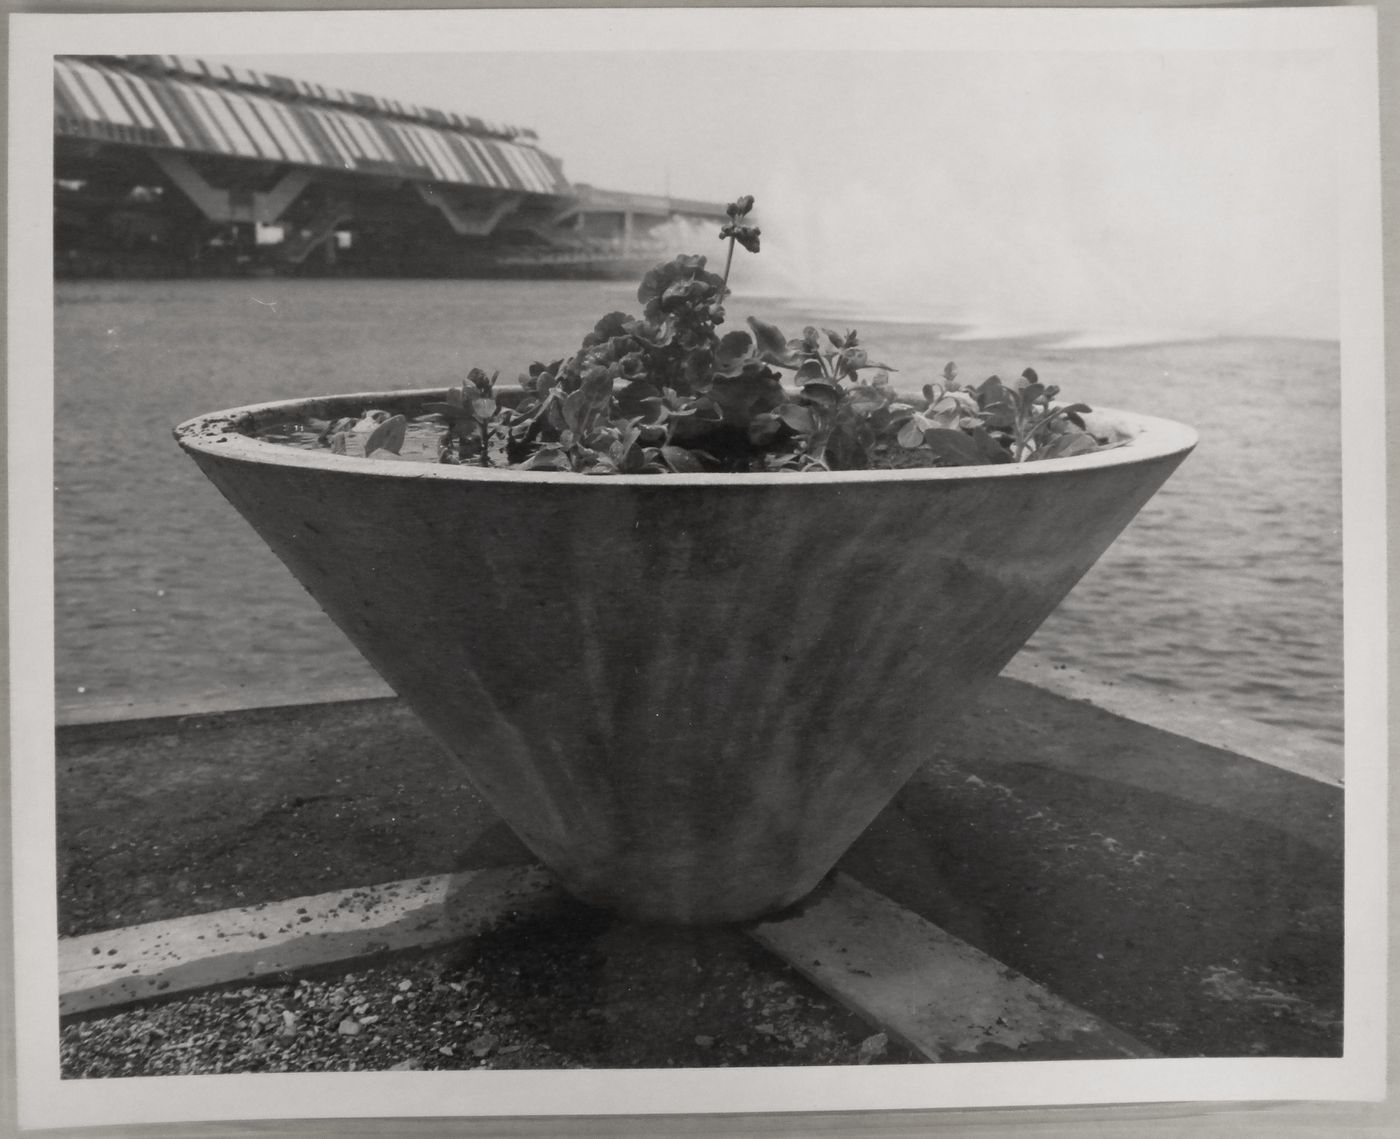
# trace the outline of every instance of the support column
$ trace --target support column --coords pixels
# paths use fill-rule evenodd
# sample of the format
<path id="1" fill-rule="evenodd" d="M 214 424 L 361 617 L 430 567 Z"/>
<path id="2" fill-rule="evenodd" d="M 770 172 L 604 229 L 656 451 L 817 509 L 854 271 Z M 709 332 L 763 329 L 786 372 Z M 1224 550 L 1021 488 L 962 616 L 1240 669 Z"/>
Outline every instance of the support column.
<path id="1" fill-rule="evenodd" d="M 275 224 L 313 179 L 312 173 L 301 169 L 289 169 L 272 189 L 266 192 L 232 191 L 211 186 L 183 155 L 164 151 L 154 151 L 152 158 L 169 180 L 181 190 L 209 221 L 220 223 L 241 222 Z"/>
<path id="2" fill-rule="evenodd" d="M 276 224 L 301 193 L 313 180 L 312 172 L 298 168 L 288 170 L 271 190 L 264 192 L 254 192 L 252 205 L 253 221 L 264 224 Z"/>
<path id="3" fill-rule="evenodd" d="M 415 182 L 415 189 L 424 202 L 436 208 L 448 222 L 454 232 L 461 236 L 485 236 L 492 232 L 501 220 L 517 210 L 522 203 L 522 197 L 517 194 L 505 197 L 488 206 L 472 206 L 451 199 L 446 190 Z"/>
<path id="4" fill-rule="evenodd" d="M 166 176 L 200 211 L 208 221 L 222 223 L 236 221 L 234 206 L 228 191 L 211 186 L 183 155 L 158 150 L 151 153 L 151 157 Z"/>

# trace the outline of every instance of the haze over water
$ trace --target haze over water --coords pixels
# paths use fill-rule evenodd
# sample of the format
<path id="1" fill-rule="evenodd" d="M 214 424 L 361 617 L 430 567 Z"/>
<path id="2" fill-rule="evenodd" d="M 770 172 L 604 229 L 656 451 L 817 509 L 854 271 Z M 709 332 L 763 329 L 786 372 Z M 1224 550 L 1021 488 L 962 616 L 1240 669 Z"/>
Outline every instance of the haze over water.
<path id="1" fill-rule="evenodd" d="M 785 51 L 779 42 L 754 52 L 620 51 L 237 56 L 248 66 L 531 126 L 574 182 L 723 202 L 751 192 L 764 233 L 764 251 L 735 267 L 741 289 L 839 305 L 843 311 L 955 325 L 974 335 L 1080 336 L 1095 344 L 1244 334 L 1330 339 L 1337 337 L 1336 61 L 1325 51 L 1119 50 Z M 707 232 L 698 248 L 722 263 L 718 242 Z"/>

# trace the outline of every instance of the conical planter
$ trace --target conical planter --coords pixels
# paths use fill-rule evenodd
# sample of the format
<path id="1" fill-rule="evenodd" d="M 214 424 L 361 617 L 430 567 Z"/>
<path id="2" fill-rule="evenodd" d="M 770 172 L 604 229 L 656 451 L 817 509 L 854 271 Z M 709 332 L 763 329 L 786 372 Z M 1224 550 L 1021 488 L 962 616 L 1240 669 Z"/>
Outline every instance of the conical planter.
<path id="1" fill-rule="evenodd" d="M 583 476 L 359 458 L 289 447 L 249 437 L 253 427 L 304 417 L 331 419 L 373 407 L 416 415 L 436 390 L 287 401 L 207 415 L 176 428 L 179 443 L 466 770 L 485 798 L 575 895 L 637 919 L 679 923 L 739 922 L 784 907 L 807 894 L 920 765 L 938 751 L 940 730 L 956 706 L 996 675 L 1195 445 L 1194 432 L 1165 420 L 1101 411 L 1090 426 L 1132 437 L 1128 445 L 1072 458 L 1013 465 L 821 474 Z"/>

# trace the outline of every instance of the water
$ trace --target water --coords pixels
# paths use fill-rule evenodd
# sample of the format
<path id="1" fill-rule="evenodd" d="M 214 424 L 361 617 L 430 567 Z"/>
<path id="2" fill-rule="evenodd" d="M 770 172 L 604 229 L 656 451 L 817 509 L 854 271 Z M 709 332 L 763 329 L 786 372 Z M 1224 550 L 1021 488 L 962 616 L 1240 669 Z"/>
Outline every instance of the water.
<path id="1" fill-rule="evenodd" d="M 565 356 L 604 311 L 635 308 L 630 286 L 599 282 L 260 281 L 66 282 L 56 286 L 56 691 L 62 701 L 157 700 L 183 693 L 317 686 L 369 680 L 373 672 L 173 442 L 169 427 L 199 413 L 256 401 L 303 395 L 458 384 L 472 365 L 512 377 L 531 361 Z M 1200 446 L 1031 641 L 1028 655 L 1166 691 L 1207 694 L 1246 716 L 1339 742 L 1342 722 L 1341 515 L 1338 345 L 1325 341 L 1246 339 L 1086 347 L 1093 337 L 1049 347 L 1012 339 L 952 339 L 959 330 L 914 319 L 873 319 L 865 312 L 857 326 L 873 357 L 901 368 L 897 380 L 915 389 L 955 359 L 965 381 L 1033 366 L 1070 399 L 1143 411 L 1189 422 L 1201 432 Z M 810 315 L 837 326 L 835 316 L 769 296 L 747 302 L 741 293 L 729 306 L 735 320 L 752 310 L 794 334 Z"/>

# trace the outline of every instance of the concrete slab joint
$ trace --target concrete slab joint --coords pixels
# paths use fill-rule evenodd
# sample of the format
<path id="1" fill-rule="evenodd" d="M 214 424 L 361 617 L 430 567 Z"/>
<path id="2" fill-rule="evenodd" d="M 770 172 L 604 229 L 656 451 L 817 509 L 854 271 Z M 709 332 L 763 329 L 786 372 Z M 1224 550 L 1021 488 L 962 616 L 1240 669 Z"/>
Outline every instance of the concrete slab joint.
<path id="1" fill-rule="evenodd" d="M 544 868 L 528 865 L 406 880 L 74 937 L 60 943 L 60 1014 L 66 1016 L 92 1013 L 153 999 L 331 965 L 342 965 L 392 952 L 436 946 L 479 933 L 507 915 L 540 911 L 563 897 L 559 885 Z M 839 873 L 797 912 L 746 927 L 751 936 L 859 1016 L 930 1061 L 1012 1055 L 1018 1058 L 1117 1058 L 1154 1056 L 1150 1049 L 879 894 Z"/>
<path id="2" fill-rule="evenodd" d="M 553 878 L 537 866 L 519 866 L 405 880 L 274 903 L 167 920 L 60 940 L 60 1015 L 68 1016 L 310 968 L 349 962 L 385 953 L 436 945 L 478 932 L 508 913 L 525 911 L 559 896 Z"/>
<path id="3" fill-rule="evenodd" d="M 968 944 L 845 875 L 839 874 L 793 915 L 754 924 L 751 935 L 853 1011 L 933 1063 L 960 1058 L 1149 1058 L 1157 1055 L 1152 1049 L 1069 1003 Z"/>

